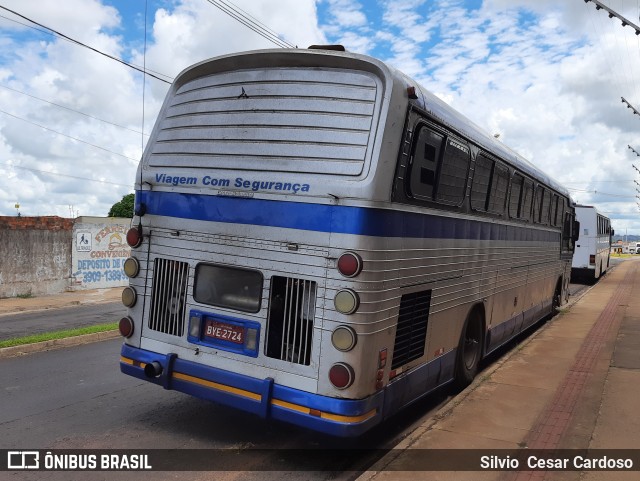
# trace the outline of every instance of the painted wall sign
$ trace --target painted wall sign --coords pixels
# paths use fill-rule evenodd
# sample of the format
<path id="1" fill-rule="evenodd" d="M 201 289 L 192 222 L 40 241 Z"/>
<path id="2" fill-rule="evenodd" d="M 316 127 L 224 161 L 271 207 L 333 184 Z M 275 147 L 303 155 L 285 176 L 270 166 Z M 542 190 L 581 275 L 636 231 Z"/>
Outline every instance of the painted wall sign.
<path id="1" fill-rule="evenodd" d="M 75 247 L 72 253 L 72 289 L 90 289 L 125 286 L 129 283 L 123 269 L 124 260 L 130 256 L 130 248 L 126 243 L 126 233 L 130 226 L 130 219 L 110 218 L 79 217 L 74 225 L 74 231 Z"/>

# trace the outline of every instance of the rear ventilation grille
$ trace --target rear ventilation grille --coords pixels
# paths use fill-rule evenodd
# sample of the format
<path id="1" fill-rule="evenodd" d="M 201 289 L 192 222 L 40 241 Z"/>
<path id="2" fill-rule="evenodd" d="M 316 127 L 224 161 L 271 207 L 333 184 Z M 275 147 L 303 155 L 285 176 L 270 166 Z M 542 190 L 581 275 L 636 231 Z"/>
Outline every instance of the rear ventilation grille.
<path id="1" fill-rule="evenodd" d="M 154 260 L 154 272 L 151 305 L 151 311 L 148 324 L 149 329 L 175 336 L 183 336 L 189 266 L 188 263 L 159 258 Z"/>
<path id="2" fill-rule="evenodd" d="M 265 350 L 268 357 L 309 366 L 311 358 L 311 351 L 316 298 L 316 283 L 312 281 L 277 276 L 273 276 L 271 283 L 271 288 L 268 326 Z"/>
<path id="3" fill-rule="evenodd" d="M 427 328 L 431 297 L 432 290 L 427 290 L 409 294 L 403 295 L 401 299 L 396 336 L 391 369 L 393 370 L 423 356 L 424 354 Z"/>
<path id="4" fill-rule="evenodd" d="M 194 168 L 328 174 L 356 176 L 362 174 L 375 119 L 379 80 L 367 72 L 346 69 L 260 68 L 217 73 L 208 64 L 201 69 L 212 71 L 211 75 L 192 76 L 191 80 L 179 84 L 177 91 L 168 100 L 145 158 L 151 166 L 167 168 Z"/>

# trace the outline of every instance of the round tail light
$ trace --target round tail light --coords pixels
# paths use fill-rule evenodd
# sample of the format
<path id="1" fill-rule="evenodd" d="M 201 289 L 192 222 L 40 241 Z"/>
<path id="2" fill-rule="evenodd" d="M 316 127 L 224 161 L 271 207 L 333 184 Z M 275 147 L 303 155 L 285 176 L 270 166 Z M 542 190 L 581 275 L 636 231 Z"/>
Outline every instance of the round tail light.
<path id="1" fill-rule="evenodd" d="M 129 257 L 124 261 L 123 269 L 128 278 L 133 278 L 138 275 L 140 267 L 139 261 L 134 257 Z"/>
<path id="2" fill-rule="evenodd" d="M 130 308 L 131 307 L 135 305 L 137 299 L 137 295 L 135 290 L 131 287 L 127 287 L 123 289 L 122 294 L 122 302 L 125 306 Z"/>
<path id="3" fill-rule="evenodd" d="M 140 246 L 142 242 L 143 238 L 141 229 L 135 227 L 130 229 L 129 229 L 126 235 L 126 239 L 129 246 L 133 248 Z"/>
<path id="4" fill-rule="evenodd" d="M 132 335 L 134 331 L 134 327 L 133 320 L 128 316 L 123 318 L 119 321 L 118 328 L 120 333 L 123 337 L 128 338 Z"/>
<path id="5" fill-rule="evenodd" d="M 355 377 L 354 371 L 351 366 L 345 363 L 336 363 L 330 368 L 329 373 L 329 379 L 332 385 L 338 389 L 345 389 L 352 385 L 354 381 Z"/>
<path id="6" fill-rule="evenodd" d="M 331 339 L 333 345 L 337 350 L 345 352 L 349 351 L 355 347 L 357 340 L 357 336 L 355 332 L 351 327 L 345 326 L 339 326 L 333 331 Z"/>
<path id="7" fill-rule="evenodd" d="M 338 271 L 345 277 L 355 277 L 361 272 L 363 264 L 360 256 L 352 252 L 344 252 L 339 258 L 337 264 Z"/>
<path id="8" fill-rule="evenodd" d="M 350 289 L 344 289 L 339 291 L 336 295 L 334 299 L 334 304 L 337 311 L 343 314 L 352 314 L 358 309 L 359 305 L 359 297 L 357 293 Z"/>

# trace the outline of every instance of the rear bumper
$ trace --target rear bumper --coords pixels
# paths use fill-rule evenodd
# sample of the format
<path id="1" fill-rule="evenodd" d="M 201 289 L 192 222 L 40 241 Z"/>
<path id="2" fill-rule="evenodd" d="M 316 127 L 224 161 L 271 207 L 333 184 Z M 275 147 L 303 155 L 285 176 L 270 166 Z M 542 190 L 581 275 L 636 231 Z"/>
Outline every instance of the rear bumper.
<path id="1" fill-rule="evenodd" d="M 336 436 L 350 437 L 360 435 L 381 421 L 384 396 L 382 391 L 362 400 L 346 400 L 317 395 L 275 384 L 271 378 L 259 379 L 222 370 L 178 358 L 175 354 L 161 354 L 137 348 L 124 344 L 121 351 L 120 364 L 121 372 L 162 386 L 166 389 L 177 390 L 203 399 L 230 406 L 268 418 L 280 420 Z M 157 377 L 146 377 L 144 370 L 145 365 L 157 361 L 162 367 L 162 373 Z"/>
<path id="2" fill-rule="evenodd" d="M 592 268 L 587 267 L 575 268 L 572 267 L 571 272 L 571 282 L 593 282 L 596 278 L 596 274 L 595 266 Z"/>

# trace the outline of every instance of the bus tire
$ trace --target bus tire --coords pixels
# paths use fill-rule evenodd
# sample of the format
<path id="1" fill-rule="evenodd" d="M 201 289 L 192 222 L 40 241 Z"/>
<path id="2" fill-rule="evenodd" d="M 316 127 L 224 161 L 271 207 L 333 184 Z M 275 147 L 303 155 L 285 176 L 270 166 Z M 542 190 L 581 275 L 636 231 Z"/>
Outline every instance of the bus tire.
<path id="1" fill-rule="evenodd" d="M 562 304 L 563 298 L 562 285 L 562 281 L 560 278 L 557 283 L 555 291 L 553 296 L 552 303 L 551 317 L 555 316 L 559 310 Z"/>
<path id="2" fill-rule="evenodd" d="M 454 375 L 454 386 L 456 390 L 462 390 L 470 384 L 476 376 L 482 355 L 483 327 L 482 316 L 478 309 L 474 309 L 469 314 L 465 322 L 462 332 L 456 356 L 456 363 Z"/>

